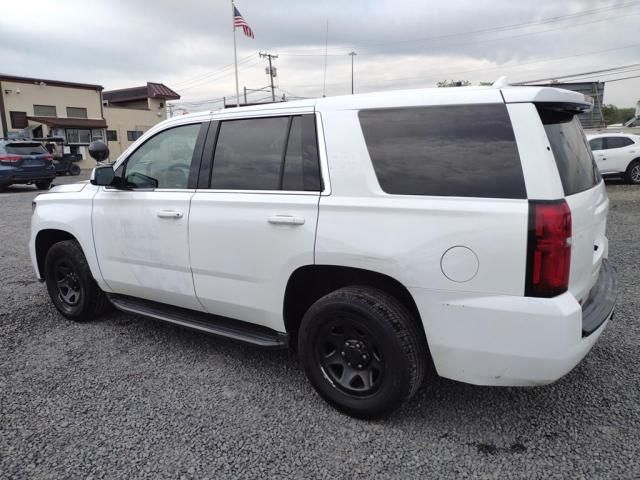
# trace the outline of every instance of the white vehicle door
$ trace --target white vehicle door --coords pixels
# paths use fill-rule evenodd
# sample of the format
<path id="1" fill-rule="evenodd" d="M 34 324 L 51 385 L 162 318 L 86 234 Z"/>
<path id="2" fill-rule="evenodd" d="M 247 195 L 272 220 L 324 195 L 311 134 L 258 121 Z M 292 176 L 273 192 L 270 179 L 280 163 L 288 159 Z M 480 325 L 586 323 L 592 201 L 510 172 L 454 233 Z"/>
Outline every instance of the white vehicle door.
<path id="1" fill-rule="evenodd" d="M 589 143 L 597 167 L 600 173 L 611 173 L 609 165 L 611 165 L 607 161 L 605 147 L 605 137 L 598 137 L 590 140 Z"/>
<path id="2" fill-rule="evenodd" d="M 603 163 L 606 163 L 608 171 L 615 172 L 625 172 L 629 164 L 637 156 L 634 156 L 636 146 L 630 138 L 622 136 L 616 136 L 614 137 L 606 137 L 605 147 L 606 147 Z"/>
<path id="3" fill-rule="evenodd" d="M 283 331 L 283 297 L 289 277 L 299 266 L 314 264 L 314 245 L 321 184 L 314 114 L 227 120 L 213 123 L 211 129 L 216 129 L 217 135 L 209 134 L 203 160 L 199 185 L 206 188 L 198 189 L 192 200 L 189 222 L 189 242 L 195 289 L 199 299 L 209 313 L 246 321 Z M 205 167 L 207 161 L 212 161 L 212 167 Z"/>
<path id="4" fill-rule="evenodd" d="M 191 309 L 203 310 L 195 295 L 189 260 L 188 241 L 188 220 L 190 201 L 194 194 L 201 154 L 201 148 L 208 124 L 194 123 L 163 130 L 142 143 L 117 169 L 118 188 L 102 187 L 94 198 L 92 218 L 96 252 L 103 279 L 115 293 L 146 299 Z"/>

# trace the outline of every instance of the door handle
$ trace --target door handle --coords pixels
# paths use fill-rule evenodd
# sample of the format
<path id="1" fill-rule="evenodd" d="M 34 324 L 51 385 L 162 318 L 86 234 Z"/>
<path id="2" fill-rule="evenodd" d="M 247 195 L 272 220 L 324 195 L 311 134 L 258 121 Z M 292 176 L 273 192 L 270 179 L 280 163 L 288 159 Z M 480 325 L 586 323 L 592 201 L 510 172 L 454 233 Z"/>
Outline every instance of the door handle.
<path id="1" fill-rule="evenodd" d="M 305 219 L 302 217 L 293 216 L 285 215 L 273 215 L 268 217 L 268 222 L 272 224 L 277 224 L 298 225 L 302 225 L 305 223 Z"/>
<path id="2" fill-rule="evenodd" d="M 165 218 L 178 219 L 182 218 L 183 214 L 179 211 L 169 210 L 161 210 L 157 212 L 157 216 L 161 218 Z"/>

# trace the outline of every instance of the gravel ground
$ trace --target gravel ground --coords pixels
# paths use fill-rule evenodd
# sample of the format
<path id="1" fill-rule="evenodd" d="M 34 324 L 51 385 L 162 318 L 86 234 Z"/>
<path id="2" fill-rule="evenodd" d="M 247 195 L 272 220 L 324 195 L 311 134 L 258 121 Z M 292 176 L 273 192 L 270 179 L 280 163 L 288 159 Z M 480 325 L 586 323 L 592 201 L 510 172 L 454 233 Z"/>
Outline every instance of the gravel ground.
<path id="1" fill-rule="evenodd" d="M 619 274 L 620 292 L 616 316 L 590 354 L 575 370 L 552 386 L 525 389 L 476 387 L 442 379 L 433 379 L 401 410 L 385 421 L 361 422 L 335 412 L 315 394 L 290 353 L 265 351 L 118 312 L 90 324 L 72 324 L 56 313 L 43 286 L 35 281 L 27 253 L 31 200 L 38 193 L 31 187 L 14 187 L 0 196 L 0 299 L 0 478 L 254 478 L 275 477 L 306 478 L 468 478 L 640 478 L 640 347 L 638 260 L 640 256 L 640 189 L 612 182 L 608 187 L 612 205 L 609 223 L 610 256 Z"/>

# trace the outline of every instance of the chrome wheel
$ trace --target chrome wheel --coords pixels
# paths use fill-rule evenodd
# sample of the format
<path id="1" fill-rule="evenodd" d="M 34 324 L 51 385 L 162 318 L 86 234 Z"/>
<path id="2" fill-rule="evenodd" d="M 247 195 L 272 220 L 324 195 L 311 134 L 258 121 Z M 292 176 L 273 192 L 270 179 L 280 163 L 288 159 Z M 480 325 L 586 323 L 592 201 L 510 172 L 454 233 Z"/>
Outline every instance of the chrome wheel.
<path id="1" fill-rule="evenodd" d="M 640 163 L 636 163 L 631 169 L 630 174 L 631 179 L 633 183 L 640 183 Z"/>
<path id="2" fill-rule="evenodd" d="M 83 289 L 78 274 L 74 271 L 73 267 L 66 259 L 62 258 L 57 261 L 54 268 L 54 275 L 57 291 L 57 297 L 63 305 L 71 308 L 77 306 L 81 300 Z"/>

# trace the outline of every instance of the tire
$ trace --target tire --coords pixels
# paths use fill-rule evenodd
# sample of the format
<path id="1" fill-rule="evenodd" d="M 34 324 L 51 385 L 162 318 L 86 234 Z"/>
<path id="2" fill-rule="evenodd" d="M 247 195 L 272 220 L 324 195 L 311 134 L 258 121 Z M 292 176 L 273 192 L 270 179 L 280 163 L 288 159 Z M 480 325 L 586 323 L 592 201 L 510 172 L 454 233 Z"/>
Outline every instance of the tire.
<path id="1" fill-rule="evenodd" d="M 74 240 L 67 240 L 55 244 L 49 249 L 45 261 L 45 279 L 48 292 L 55 306 L 62 315 L 68 319 L 78 322 L 83 322 L 94 319 L 107 311 L 110 305 L 106 296 L 98 286 L 93 278 L 85 257 L 79 244 Z"/>
<path id="2" fill-rule="evenodd" d="M 81 168 L 76 164 L 71 164 L 69 168 L 69 172 L 68 173 L 73 176 L 77 176 L 80 175 L 81 171 Z"/>
<path id="3" fill-rule="evenodd" d="M 637 185 L 640 184 L 640 159 L 636 159 L 629 164 L 625 173 L 625 181 L 629 184 L 633 184 Z"/>
<path id="4" fill-rule="evenodd" d="M 384 417 L 398 408 L 415 393 L 421 384 L 428 366 L 428 352 L 427 343 L 422 330 L 409 311 L 396 299 L 383 291 L 367 287 L 353 286 L 339 289 L 317 300 L 304 315 L 298 335 L 299 358 L 306 375 L 319 395 L 338 410 L 354 417 L 368 419 Z"/>
<path id="5" fill-rule="evenodd" d="M 35 182 L 36 187 L 40 190 L 49 190 L 52 182 L 49 180 L 45 181 L 41 181 Z"/>

